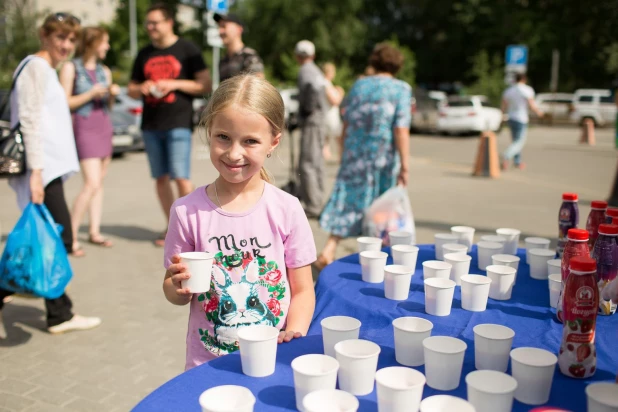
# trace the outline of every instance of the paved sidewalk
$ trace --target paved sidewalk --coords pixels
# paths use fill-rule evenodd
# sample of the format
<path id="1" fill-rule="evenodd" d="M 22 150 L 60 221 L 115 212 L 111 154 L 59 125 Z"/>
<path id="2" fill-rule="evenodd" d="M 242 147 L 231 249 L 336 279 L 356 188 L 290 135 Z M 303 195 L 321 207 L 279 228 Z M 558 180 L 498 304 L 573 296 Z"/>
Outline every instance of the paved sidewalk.
<path id="1" fill-rule="evenodd" d="M 91 331 L 52 336 L 45 332 L 43 300 L 18 298 L 6 305 L 3 314 L 10 338 L 0 342 L 0 411 L 127 411 L 151 391 L 183 371 L 188 307 L 176 307 L 166 301 L 161 290 L 162 270 L 162 250 L 153 246 L 152 241 L 165 227 L 149 174 L 145 154 L 137 153 L 113 161 L 106 184 L 103 232 L 116 243 L 113 249 L 105 249 L 85 243 L 86 227 L 82 227 L 81 237 L 87 257 L 72 258 L 75 274 L 69 292 L 78 313 L 103 317 L 102 327 Z M 467 224 L 477 228 L 477 234 L 489 233 L 502 226 L 517 227 L 526 235 L 536 235 L 554 238 L 557 234 L 557 217 L 561 193 L 568 190 L 578 192 L 581 200 L 581 224 L 585 224 L 590 201 L 607 198 L 616 168 L 617 154 L 613 147 L 613 130 L 598 130 L 596 147 L 579 146 L 577 129 L 533 127 L 530 131 L 524 155 L 529 168 L 525 171 L 509 171 L 496 180 L 470 177 L 478 140 L 473 138 L 449 138 L 433 136 L 412 136 L 411 141 L 412 160 L 409 192 L 416 220 L 418 243 L 432 242 L 434 232 L 447 231 L 453 224 Z M 197 138 L 193 159 L 193 179 L 199 186 L 211 182 L 216 175 L 201 136 Z M 19 217 L 12 192 L 5 183 L 0 183 L 0 199 L 4 200 L 0 213 L 0 232 L 5 238 Z M 278 155 L 269 160 L 268 166 L 281 187 L 287 180 L 289 154 L 286 139 Z M 67 183 L 67 196 L 72 202 L 81 184 L 81 177 L 75 176 Z M 311 220 L 318 249 L 323 246 L 327 235 Z M 354 252 L 355 242 L 351 239 L 344 241 L 338 256 Z M 330 192 L 338 166 L 329 162 L 327 184 Z M 506 130 L 499 140 L 502 149 L 509 141 Z"/>

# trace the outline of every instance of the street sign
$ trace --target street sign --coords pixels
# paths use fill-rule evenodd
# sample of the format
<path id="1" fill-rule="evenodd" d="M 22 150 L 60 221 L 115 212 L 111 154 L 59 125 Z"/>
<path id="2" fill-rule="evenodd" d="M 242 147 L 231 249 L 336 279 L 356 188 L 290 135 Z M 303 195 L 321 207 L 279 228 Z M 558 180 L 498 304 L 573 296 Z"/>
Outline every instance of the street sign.
<path id="1" fill-rule="evenodd" d="M 527 66 L 528 54 L 528 50 L 527 46 L 523 45 L 509 45 L 506 49 L 506 55 L 505 64 L 508 66 Z"/>
<path id="2" fill-rule="evenodd" d="M 206 35 L 207 44 L 212 47 L 224 48 L 223 47 L 223 45 L 222 40 L 219 34 L 219 29 L 215 27 L 208 27 L 206 32 L 207 36 Z"/>
<path id="3" fill-rule="evenodd" d="M 202 6 L 203 2 L 202 0 L 180 0 L 180 3 L 191 7 L 195 7 L 198 8 Z"/>
<path id="4" fill-rule="evenodd" d="M 218 13 L 225 14 L 228 12 L 229 7 L 228 0 L 207 0 L 207 9 L 214 12 Z"/>

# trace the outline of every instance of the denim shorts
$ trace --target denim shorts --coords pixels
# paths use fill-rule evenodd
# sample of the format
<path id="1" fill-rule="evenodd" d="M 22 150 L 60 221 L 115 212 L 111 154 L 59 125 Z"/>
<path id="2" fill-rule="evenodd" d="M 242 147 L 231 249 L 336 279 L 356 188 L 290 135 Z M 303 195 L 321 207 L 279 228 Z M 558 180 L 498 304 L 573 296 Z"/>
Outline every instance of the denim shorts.
<path id="1" fill-rule="evenodd" d="M 167 175 L 173 179 L 189 179 L 190 175 L 192 130 L 188 128 L 176 128 L 164 131 L 152 130 L 143 130 L 143 137 L 152 175 L 154 179 Z"/>

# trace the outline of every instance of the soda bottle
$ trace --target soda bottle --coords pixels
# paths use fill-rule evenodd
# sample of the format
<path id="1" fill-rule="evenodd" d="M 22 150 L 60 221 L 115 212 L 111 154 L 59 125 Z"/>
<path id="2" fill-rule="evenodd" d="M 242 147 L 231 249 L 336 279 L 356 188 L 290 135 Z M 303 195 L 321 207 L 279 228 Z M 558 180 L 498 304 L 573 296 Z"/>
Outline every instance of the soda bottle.
<path id="1" fill-rule="evenodd" d="M 559 213 L 559 232 L 557 250 L 558 255 L 561 257 L 566 243 L 567 243 L 567 234 L 570 228 L 577 228 L 579 222 L 578 195 L 574 193 L 563 193 L 562 197 L 563 201 Z"/>
<path id="2" fill-rule="evenodd" d="M 599 299 L 596 277 L 596 261 L 589 257 L 580 256 L 570 259 L 570 271 L 564 287 L 564 316 L 563 335 L 558 357 L 558 363 L 560 370 L 564 375 L 575 378 L 587 378 L 595 374 L 596 368 L 596 351 L 594 342 L 596 321 Z"/>
<path id="3" fill-rule="evenodd" d="M 588 244 L 588 231 L 584 229 L 569 229 L 567 236 L 567 242 L 564 248 L 561 263 L 562 284 L 564 285 L 570 272 L 569 267 L 570 261 L 573 257 L 580 256 L 590 257 L 590 254 Z M 558 299 L 556 316 L 559 321 L 563 322 L 562 314 L 563 310 L 563 299 L 564 287 Z"/>
<path id="4" fill-rule="evenodd" d="M 599 294 L 600 298 L 599 311 L 599 315 L 611 315 L 616 312 L 617 304 L 609 300 L 602 299 L 602 290 L 618 275 L 618 225 L 610 224 L 601 224 L 599 227 L 599 236 L 591 253 L 592 258 L 596 259 L 597 265 L 597 270 Z"/>
<path id="5" fill-rule="evenodd" d="M 607 223 L 611 224 L 614 218 L 618 218 L 618 208 L 607 208 L 605 214 L 605 223 Z"/>
<path id="6" fill-rule="evenodd" d="M 586 229 L 589 233 L 589 246 L 591 250 L 592 250 L 598 235 L 598 227 L 601 223 L 605 223 L 606 218 L 605 216 L 605 212 L 609 204 L 605 201 L 591 201 L 591 210 L 588 217 L 586 225 Z"/>

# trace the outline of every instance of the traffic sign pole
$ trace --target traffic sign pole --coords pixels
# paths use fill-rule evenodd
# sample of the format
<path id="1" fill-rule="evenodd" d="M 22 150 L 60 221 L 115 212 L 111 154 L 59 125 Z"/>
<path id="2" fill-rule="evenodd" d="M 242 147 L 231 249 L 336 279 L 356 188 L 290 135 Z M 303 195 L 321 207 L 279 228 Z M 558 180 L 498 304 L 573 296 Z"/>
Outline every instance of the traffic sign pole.
<path id="1" fill-rule="evenodd" d="M 217 13 L 226 14 L 228 10 L 228 0 L 205 0 L 207 1 L 206 5 L 208 10 L 206 18 L 207 22 L 207 27 L 205 35 L 208 44 L 213 47 L 212 90 L 214 91 L 218 88 L 220 75 L 219 73 L 220 51 L 223 46 L 222 41 L 218 33 L 218 25 L 214 20 L 214 14 Z"/>

